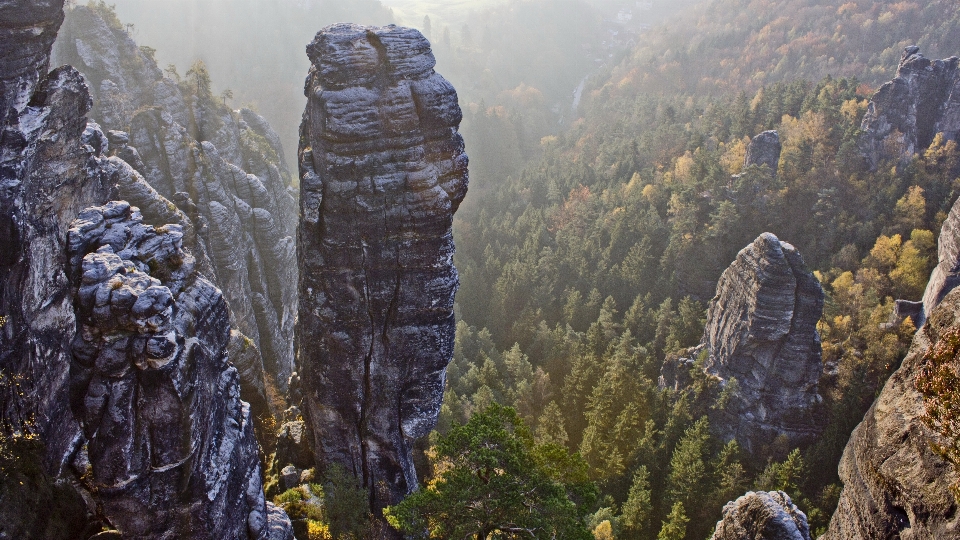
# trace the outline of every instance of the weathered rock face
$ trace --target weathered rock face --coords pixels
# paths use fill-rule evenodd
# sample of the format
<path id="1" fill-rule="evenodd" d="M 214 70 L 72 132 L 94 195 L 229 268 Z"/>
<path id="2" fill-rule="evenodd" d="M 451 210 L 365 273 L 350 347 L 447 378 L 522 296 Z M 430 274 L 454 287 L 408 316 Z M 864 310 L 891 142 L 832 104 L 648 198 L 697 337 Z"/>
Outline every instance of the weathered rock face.
<path id="1" fill-rule="evenodd" d="M 410 454 L 413 441 L 428 434 L 435 425 L 442 399 L 446 366 L 451 358 L 455 328 L 453 302 L 459 279 L 453 264 L 452 217 L 467 191 L 467 157 L 457 127 L 462 117 L 454 88 L 433 70 L 435 61 L 427 41 L 418 31 L 392 26 L 373 28 L 342 24 L 324 28 L 306 50 L 313 64 L 305 86 L 308 103 L 300 135 L 301 212 L 298 242 L 301 266 L 298 352 L 307 417 L 319 466 L 340 463 L 370 487 L 375 510 L 396 502 L 418 484 Z"/>
<path id="2" fill-rule="evenodd" d="M 226 305 L 218 288 L 196 272 L 194 258 L 182 249 L 183 231 L 177 224 L 156 228 L 144 224 L 138 209 L 122 201 L 84 210 L 69 230 L 69 254 L 78 307 L 77 331 L 73 343 L 74 362 L 70 370 L 74 401 L 86 441 L 75 461 L 75 466 L 92 471 L 89 480 L 107 517 L 125 536 L 140 538 L 268 538 L 270 513 L 263 494 L 259 456 L 248 404 L 240 400 L 239 372 L 227 362 L 230 328 Z"/>
<path id="3" fill-rule="evenodd" d="M 907 159 L 929 147 L 937 133 L 943 133 L 947 140 L 956 140 L 960 127 L 960 76 L 957 57 L 940 60 L 930 60 L 919 54 L 919 46 L 905 47 L 895 78 L 882 86 L 873 97 L 861 125 L 862 136 L 859 144 L 869 165 L 874 169 L 882 158 Z"/>
<path id="4" fill-rule="evenodd" d="M 735 501 L 729 502 L 724 506 L 722 519 L 718 524 L 712 540 L 810 540 L 811 537 L 806 515 L 795 506 L 789 496 L 780 490 L 771 492 L 749 492 Z"/>
<path id="5" fill-rule="evenodd" d="M 816 387 L 822 371 L 820 340 L 816 325 L 822 314 L 824 294 L 817 280 L 806 268 L 800 255 L 792 245 L 780 241 L 772 233 L 764 233 L 739 253 L 736 259 L 720 278 L 716 295 L 709 305 L 703 343 L 708 353 L 704 366 L 707 373 L 717 377 L 726 385 L 736 378 L 738 388 L 728 407 L 714 412 L 710 423 L 726 438 L 736 438 L 746 449 L 756 452 L 779 436 L 785 436 L 794 444 L 817 434 L 821 428 L 814 412 L 820 400 Z"/>
<path id="6" fill-rule="evenodd" d="M 0 125 L 6 125 L 10 122 L 15 122 L 17 117 L 26 107 L 34 93 L 35 88 L 46 76 L 49 69 L 50 50 L 63 20 L 63 0 L 36 0 L 32 2 L 11 1 L 0 3 Z"/>
<path id="7" fill-rule="evenodd" d="M 960 538 L 960 509 L 949 489 L 958 478 L 954 467 L 931 448 L 931 444 L 945 444 L 920 419 L 924 411 L 923 398 L 916 388 L 916 380 L 925 356 L 946 333 L 960 325 L 960 292 L 954 291 L 946 296 L 941 305 L 934 309 L 927 322 L 915 335 L 910 349 L 900 368 L 889 378 L 879 396 L 852 435 L 845 449 L 839 468 L 839 475 L 844 485 L 839 504 L 824 540 L 894 539 L 899 538 L 924 539 Z"/>
<path id="8" fill-rule="evenodd" d="M 262 358 L 263 367 L 243 370 L 245 387 L 263 386 L 263 381 L 247 381 L 245 376 L 265 372 L 273 376 L 283 391 L 293 370 L 293 336 L 297 299 L 294 231 L 296 223 L 296 205 L 280 141 L 265 120 L 250 110 L 231 111 L 221 99 L 210 94 L 209 83 L 202 75 L 179 84 L 165 75 L 147 53 L 140 49 L 118 22 L 106 22 L 95 9 L 79 6 L 69 12 L 56 49 L 56 58 L 77 65 L 96 91 L 94 117 L 110 133 L 113 153 L 130 163 L 165 201 L 173 204 L 186 215 L 196 236 L 185 230 L 185 246 L 198 260 L 202 272 L 223 290 L 235 328 L 251 341 Z"/>
<path id="9" fill-rule="evenodd" d="M 952 208 L 947 218 L 943 223 L 938 241 L 938 264 L 934 269 L 928 282 L 922 301 L 922 315 L 916 323 L 919 328 L 948 293 L 960 284 L 960 200 Z"/>
<path id="10" fill-rule="evenodd" d="M 46 446 L 46 464 L 51 474 L 56 474 L 72 451 L 80 429 L 69 408 L 70 337 L 73 333 L 74 317 L 65 252 L 66 230 L 83 207 L 105 201 L 111 190 L 97 170 L 93 150 L 81 141 L 91 103 L 82 75 L 68 66 L 47 74 L 50 45 L 62 18 L 62 2 L 6 2 L 0 8 L 0 50 L 6 51 L 0 64 L 4 101 L 0 162 L 0 317 L 0 369 L 5 373 L 0 388 L 0 407 L 4 428 L 14 432 L 29 429 L 39 433 Z"/>
<path id="11" fill-rule="evenodd" d="M 745 159 L 744 166 L 756 165 L 761 166 L 766 165 L 774 175 L 777 172 L 782 148 L 779 135 L 776 130 L 770 130 L 761 133 L 755 136 L 748 147 Z"/>

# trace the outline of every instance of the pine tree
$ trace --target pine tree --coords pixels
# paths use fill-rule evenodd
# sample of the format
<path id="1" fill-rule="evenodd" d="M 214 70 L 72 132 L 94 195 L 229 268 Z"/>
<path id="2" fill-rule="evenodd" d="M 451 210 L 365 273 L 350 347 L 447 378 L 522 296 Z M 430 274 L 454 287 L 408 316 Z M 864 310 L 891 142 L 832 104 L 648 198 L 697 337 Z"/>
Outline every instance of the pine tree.
<path id="1" fill-rule="evenodd" d="M 677 501 L 673 506 L 657 537 L 657 540 L 685 540 L 687 527 L 689 520 L 685 513 L 683 504 Z"/>

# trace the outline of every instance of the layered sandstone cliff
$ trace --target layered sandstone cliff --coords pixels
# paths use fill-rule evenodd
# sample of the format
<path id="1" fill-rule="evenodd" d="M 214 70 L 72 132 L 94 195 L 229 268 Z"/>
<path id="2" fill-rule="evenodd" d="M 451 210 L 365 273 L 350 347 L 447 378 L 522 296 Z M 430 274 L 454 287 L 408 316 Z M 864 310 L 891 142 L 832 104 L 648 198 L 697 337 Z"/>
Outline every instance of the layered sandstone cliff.
<path id="1" fill-rule="evenodd" d="M 129 162 L 155 191 L 190 218 L 185 246 L 197 258 L 201 270 L 222 290 L 229 307 L 232 322 L 238 332 L 237 343 L 251 343 L 263 357 L 262 365 L 244 371 L 245 386 L 263 387 L 263 379 L 247 379 L 256 372 L 272 375 L 283 391 L 293 370 L 293 334 L 296 311 L 297 264 L 295 247 L 296 206 L 280 140 L 264 119 L 249 109 L 231 110 L 223 98 L 213 95 L 208 75 L 198 66 L 186 77 L 161 71 L 147 50 L 139 48 L 121 25 L 95 8 L 78 6 L 69 11 L 56 48 L 56 59 L 74 64 L 92 84 L 95 105 L 92 114 L 111 139 L 111 152 Z M 260 362 L 249 355 L 234 361 Z"/>
<path id="2" fill-rule="evenodd" d="M 952 291 L 934 311 L 925 325 L 916 333 L 910 349 L 900 368 L 889 378 L 879 396 L 851 436 L 839 466 L 840 478 L 844 485 L 838 506 L 824 540 L 940 539 L 960 538 L 960 509 L 949 486 L 959 479 L 956 470 L 933 446 L 947 444 L 923 422 L 924 400 L 916 386 L 917 377 L 928 353 L 949 333 L 960 327 L 960 292 Z"/>
<path id="3" fill-rule="evenodd" d="M 342 464 L 370 490 L 374 511 L 396 502 L 418 485 L 410 451 L 415 440 L 428 434 L 436 422 L 442 399 L 446 367 L 452 355 L 455 328 L 453 303 L 458 281 L 453 259 L 452 218 L 467 190 L 467 157 L 457 128 L 462 117 L 454 88 L 432 69 L 436 63 L 427 40 L 415 30 L 393 26 L 369 27 L 342 24 L 324 28 L 307 48 L 312 65 L 306 84 L 308 103 L 301 129 L 300 166 L 301 181 L 299 234 L 300 296 L 297 348 L 306 414 L 319 466 Z"/>
<path id="4" fill-rule="evenodd" d="M 936 307 L 942 302 L 946 295 L 960 284 L 960 201 L 957 200 L 943 224 L 938 239 L 938 263 L 932 272 L 922 299 L 922 314 L 918 314 L 916 324 L 921 325 L 928 318 Z"/>
<path id="5" fill-rule="evenodd" d="M 905 160 L 928 148 L 938 133 L 942 133 L 946 140 L 956 140 L 960 129 L 960 75 L 957 56 L 941 60 L 931 60 L 924 57 L 915 45 L 904 49 L 895 78 L 881 86 L 869 103 L 867 112 L 862 122 L 860 147 L 872 169 L 883 159 Z"/>
<path id="6" fill-rule="evenodd" d="M 63 2 L 17 0 L 0 4 L 0 50 L 10 53 L 0 61 L 5 118 L 0 139 L 0 410 L 0 443 L 3 451 L 0 484 L 0 536 L 7 538 L 84 539 L 106 527 L 130 538 L 244 538 L 291 540 L 288 518 L 263 500 L 258 447 L 252 435 L 249 408 L 240 398 L 237 370 L 227 362 L 230 327 L 223 298 L 214 286 L 195 272 L 194 258 L 180 247 L 185 235 L 191 234 L 191 220 L 156 192 L 124 160 L 108 156 L 110 140 L 97 125 L 86 122 L 93 103 L 84 77 L 69 65 L 48 72 L 50 45 L 62 18 Z M 144 202 L 148 214 L 171 224 L 157 229 L 146 225 L 127 202 L 105 203 L 122 195 Z"/>
<path id="7" fill-rule="evenodd" d="M 29 2 L 25 0 L 0 4 L 0 50 L 5 51 L 0 64 L 0 78 L 3 82 L 3 122 L 0 148 L 0 262 L 0 369 L 4 374 L 0 388 L 0 410 L 5 428 L 14 432 L 35 431 L 46 444 L 46 466 L 54 473 L 68 461 L 80 429 L 69 408 L 70 341 L 74 324 L 72 297 L 67 276 L 66 233 L 70 223 L 84 207 L 107 200 L 112 189 L 99 172 L 93 149 L 81 142 L 91 101 L 81 74 L 67 66 L 48 73 L 50 48 L 62 18 L 62 2 Z"/>
<path id="8" fill-rule="evenodd" d="M 727 407 L 712 412 L 711 423 L 724 439 L 734 438 L 749 451 L 760 451 L 778 437 L 785 437 L 793 445 L 815 436 L 822 428 L 815 415 L 820 399 L 817 388 L 822 369 L 820 340 L 816 325 L 822 314 L 824 295 L 819 283 L 805 266 L 801 257 L 794 247 L 770 233 L 764 233 L 739 253 L 736 259 L 720 278 L 716 295 L 709 305 L 702 348 L 706 355 L 704 367 L 707 373 L 720 379 L 724 387 L 731 385 L 731 399 Z"/>
<path id="9" fill-rule="evenodd" d="M 226 305 L 218 288 L 196 272 L 195 258 L 182 250 L 183 230 L 175 224 L 157 228 L 144 224 L 138 209 L 122 201 L 84 210 L 69 230 L 69 255 L 78 311 L 77 332 L 72 344 L 74 362 L 70 369 L 75 406 L 85 437 L 73 464 L 90 475 L 83 482 L 92 490 L 110 523 L 126 537 L 150 539 L 185 538 L 270 538 L 268 503 L 264 499 L 258 450 L 248 404 L 240 400 L 239 373 L 228 361 L 230 328 Z"/>

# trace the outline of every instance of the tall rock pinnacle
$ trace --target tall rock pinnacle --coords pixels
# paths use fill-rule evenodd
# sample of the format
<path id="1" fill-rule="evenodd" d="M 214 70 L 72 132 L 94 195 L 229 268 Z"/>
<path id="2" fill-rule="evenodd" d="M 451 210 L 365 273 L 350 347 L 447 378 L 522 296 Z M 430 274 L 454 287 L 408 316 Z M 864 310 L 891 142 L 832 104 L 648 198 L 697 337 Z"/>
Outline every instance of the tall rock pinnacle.
<path id="1" fill-rule="evenodd" d="M 340 23 L 321 30 L 307 49 L 312 65 L 305 85 L 308 102 L 301 130 L 299 161 L 301 184 L 298 242 L 300 267 L 297 348 L 305 409 L 319 466 L 341 465 L 356 475 L 371 492 L 374 511 L 397 502 L 418 485 L 410 452 L 414 441 L 428 434 L 435 424 L 442 400 L 446 366 L 452 356 L 455 328 L 453 303 L 459 280 L 453 264 L 452 217 L 467 192 L 467 157 L 457 128 L 462 117 L 454 88 L 432 69 L 436 63 L 427 40 L 416 30 L 392 26 L 370 28 Z"/>
<path id="2" fill-rule="evenodd" d="M 792 444 L 819 432 L 820 427 L 812 414 L 819 399 L 817 384 L 822 372 L 820 338 L 815 326 L 822 314 L 824 294 L 817 280 L 806 268 L 800 255 L 794 247 L 770 233 L 764 233 L 739 253 L 736 259 L 720 278 L 716 295 L 709 305 L 703 343 L 708 351 L 705 370 L 728 384 L 733 379 L 737 380 L 737 392 L 729 407 L 715 412 L 711 422 L 727 437 L 734 437 L 749 450 L 756 452 L 779 436 L 786 436 Z"/>

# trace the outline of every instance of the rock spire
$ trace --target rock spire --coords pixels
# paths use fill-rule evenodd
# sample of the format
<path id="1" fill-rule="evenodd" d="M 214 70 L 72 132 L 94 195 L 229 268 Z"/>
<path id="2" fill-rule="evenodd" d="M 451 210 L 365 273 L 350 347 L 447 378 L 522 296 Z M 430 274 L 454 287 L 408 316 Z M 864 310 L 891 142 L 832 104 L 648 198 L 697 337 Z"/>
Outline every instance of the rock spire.
<path id="1" fill-rule="evenodd" d="M 312 63 L 306 84 L 308 102 L 301 130 L 300 163 L 301 186 L 298 246 L 300 265 L 298 349 L 305 409 L 319 466 L 339 464 L 358 477 L 371 492 L 374 511 L 397 502 L 418 485 L 410 452 L 415 440 L 428 434 L 435 425 L 442 400 L 446 367 L 452 356 L 455 326 L 453 303 L 459 280 L 453 262 L 452 218 L 467 191 L 467 158 L 458 128 L 462 115 L 454 88 L 434 70 L 435 61 L 427 40 L 416 30 L 394 26 L 373 27 L 339 24 L 322 29 L 306 49 Z"/>

